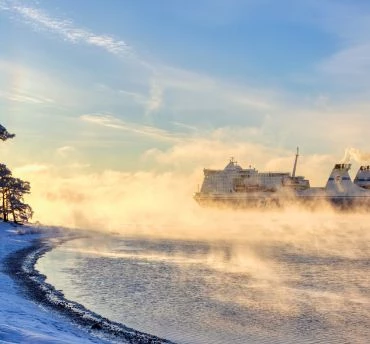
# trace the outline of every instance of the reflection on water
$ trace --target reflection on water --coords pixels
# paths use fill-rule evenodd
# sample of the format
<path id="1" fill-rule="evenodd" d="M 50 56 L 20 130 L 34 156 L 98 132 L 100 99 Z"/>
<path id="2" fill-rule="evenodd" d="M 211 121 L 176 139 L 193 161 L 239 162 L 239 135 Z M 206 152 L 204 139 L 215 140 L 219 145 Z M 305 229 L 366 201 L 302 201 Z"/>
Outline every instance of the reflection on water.
<path id="1" fill-rule="evenodd" d="M 48 276 L 48 281 L 65 292 L 65 296 L 104 316 L 134 328 L 183 343 L 366 343 L 370 335 L 370 283 L 369 279 L 370 257 L 368 234 L 369 227 L 342 220 L 333 228 L 295 229 L 296 235 L 290 229 L 279 228 L 279 235 L 275 235 L 269 230 L 260 229 L 259 235 L 242 235 L 242 240 L 204 240 L 200 241 L 132 238 L 101 235 L 69 242 L 49 253 L 39 261 L 37 268 Z"/>

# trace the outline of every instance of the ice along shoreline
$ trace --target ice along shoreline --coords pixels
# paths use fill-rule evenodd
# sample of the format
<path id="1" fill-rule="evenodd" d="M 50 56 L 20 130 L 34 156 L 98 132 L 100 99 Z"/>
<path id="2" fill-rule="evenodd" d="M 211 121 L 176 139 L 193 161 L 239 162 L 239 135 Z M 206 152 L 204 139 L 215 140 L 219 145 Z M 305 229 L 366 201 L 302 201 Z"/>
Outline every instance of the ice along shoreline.
<path id="1" fill-rule="evenodd" d="M 53 229 L 51 233 L 42 228 L 35 238 L 30 239 L 29 245 L 18 250 L 12 252 L 4 258 L 4 270 L 20 287 L 25 297 L 41 305 L 51 311 L 56 311 L 63 316 L 69 319 L 74 325 L 85 330 L 87 337 L 91 335 L 105 342 L 114 342 L 136 344 L 174 344 L 173 342 L 127 327 L 120 323 L 114 322 L 95 313 L 89 310 L 79 303 L 65 299 L 64 295 L 61 291 L 57 290 L 50 284 L 46 282 L 46 276 L 40 273 L 35 267 L 38 259 L 55 247 L 73 239 L 81 238 L 82 234 L 71 231 L 66 232 L 59 229 Z M 23 231 L 28 235 L 35 232 L 32 227 L 25 227 Z"/>

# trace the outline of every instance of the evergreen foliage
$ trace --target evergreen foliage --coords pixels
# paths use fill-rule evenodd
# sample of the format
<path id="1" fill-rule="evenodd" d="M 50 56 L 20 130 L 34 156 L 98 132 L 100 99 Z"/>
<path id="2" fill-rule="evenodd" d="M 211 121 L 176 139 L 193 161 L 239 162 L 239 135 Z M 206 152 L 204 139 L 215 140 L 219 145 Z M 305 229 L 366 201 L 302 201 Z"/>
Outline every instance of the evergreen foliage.
<path id="1" fill-rule="evenodd" d="M 28 221 L 32 217 L 33 213 L 32 209 L 28 204 L 24 203 L 24 195 L 30 193 L 30 183 L 17 178 L 13 177 L 9 168 L 4 164 L 0 163 L 0 218 L 4 221 L 8 221 L 11 219 L 16 223 L 23 223 Z M 4 141 L 15 136 L 14 134 L 11 134 L 0 124 L 0 139 Z"/>
<path id="2" fill-rule="evenodd" d="M 5 127 L 3 127 L 0 123 L 0 140 L 5 141 L 8 139 L 16 137 L 15 136 L 15 134 L 11 134 L 7 131 Z"/>

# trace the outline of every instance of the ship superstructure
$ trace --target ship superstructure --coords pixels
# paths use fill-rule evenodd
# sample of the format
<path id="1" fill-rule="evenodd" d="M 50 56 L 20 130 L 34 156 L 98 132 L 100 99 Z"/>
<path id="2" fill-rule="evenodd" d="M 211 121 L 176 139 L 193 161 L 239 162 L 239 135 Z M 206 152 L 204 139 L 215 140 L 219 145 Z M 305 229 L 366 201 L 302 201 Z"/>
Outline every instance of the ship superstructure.
<path id="1" fill-rule="evenodd" d="M 334 204 L 348 205 L 359 204 L 370 204 L 370 166 L 362 166 L 359 170 L 353 183 L 348 173 L 352 165 L 348 164 L 336 164 L 331 173 L 325 187 L 320 188 L 314 187 L 310 187 L 309 181 L 302 176 L 296 176 L 296 170 L 299 153 L 297 149 L 292 173 L 286 172 L 260 172 L 251 166 L 245 170 L 232 158 L 223 170 L 208 169 L 204 169 L 204 179 L 200 191 L 194 194 L 194 198 L 199 204 L 204 205 L 221 204 L 239 207 L 248 206 L 282 205 L 291 201 L 314 202 L 320 200 L 324 200 Z"/>

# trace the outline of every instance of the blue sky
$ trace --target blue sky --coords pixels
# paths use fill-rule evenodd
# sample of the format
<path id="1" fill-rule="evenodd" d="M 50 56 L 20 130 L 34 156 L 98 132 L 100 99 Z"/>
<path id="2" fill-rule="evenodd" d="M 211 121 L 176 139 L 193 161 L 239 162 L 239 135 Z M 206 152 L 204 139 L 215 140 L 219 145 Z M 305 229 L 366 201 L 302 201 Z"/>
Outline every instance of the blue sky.
<path id="1" fill-rule="evenodd" d="M 339 160 L 348 148 L 367 151 L 368 143 L 369 114 L 370 26 L 370 4 L 366 1 L 324 0 L 320 1 L 220 0 L 178 1 L 173 0 L 151 1 L 130 1 L 0 0 L 0 122 L 18 135 L 17 139 L 1 147 L 4 158 L 13 166 L 74 164 L 96 170 L 114 169 L 134 171 L 140 169 L 173 169 L 175 165 L 184 167 L 196 158 L 197 164 L 218 164 L 231 155 L 240 156 L 255 164 L 264 162 L 245 148 L 255 145 L 257 151 L 266 149 L 278 156 L 292 156 L 298 144 L 307 157 L 330 157 Z M 202 147 L 219 147 L 214 155 L 203 152 Z M 172 165 L 163 156 L 178 159 Z"/>

